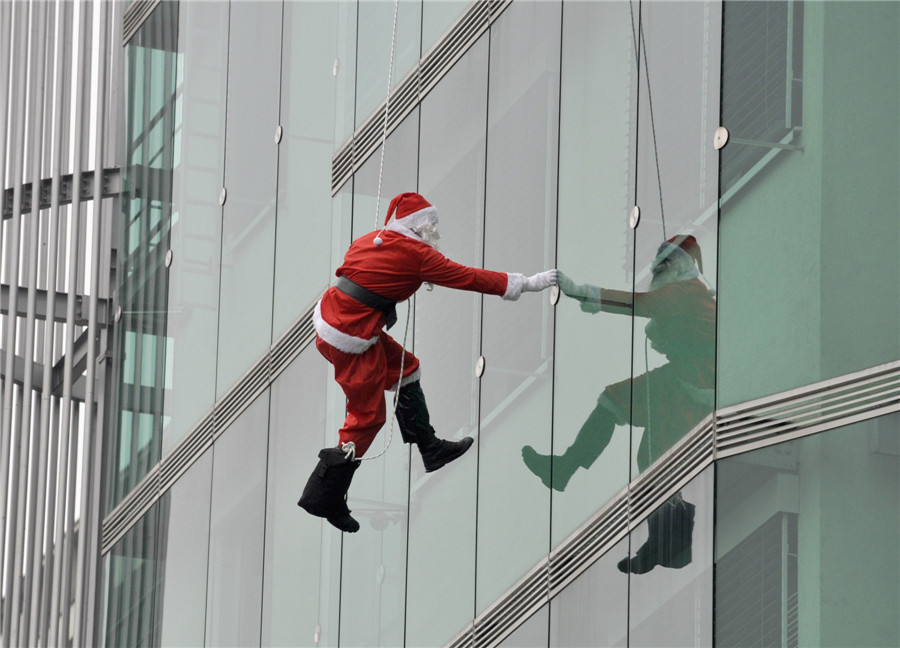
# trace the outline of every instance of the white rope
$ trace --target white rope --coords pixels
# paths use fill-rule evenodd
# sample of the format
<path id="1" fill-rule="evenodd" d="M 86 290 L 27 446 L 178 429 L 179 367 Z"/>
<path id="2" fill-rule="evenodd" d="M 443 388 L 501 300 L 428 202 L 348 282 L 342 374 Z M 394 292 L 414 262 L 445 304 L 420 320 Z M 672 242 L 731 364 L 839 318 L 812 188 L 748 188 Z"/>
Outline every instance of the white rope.
<path id="1" fill-rule="evenodd" d="M 371 460 L 381 457 L 390 447 L 393 435 L 394 424 L 401 386 L 405 361 L 405 354 L 410 318 L 412 307 L 410 301 L 408 301 L 406 323 L 401 353 L 401 359 L 400 368 L 397 385 L 394 395 L 390 419 L 389 435 L 384 448 L 377 454 L 372 456 L 360 457 L 358 461 Z M 353 443 L 345 444 L 342 448 Z M 354 458 L 355 456 L 355 445 L 354 447 Z"/>
<path id="2" fill-rule="evenodd" d="M 382 136 L 375 213 L 375 230 L 379 229 L 380 211 L 380 199 L 381 195 L 389 112 L 391 91 L 399 5 L 399 0 L 395 0 L 391 44 Z M 393 435 L 394 423 L 405 362 L 405 355 L 411 310 L 411 306 L 408 300 L 406 324 L 401 352 L 401 359 L 399 375 L 390 418 L 389 436 L 384 447 L 377 455 L 355 458 L 355 446 L 352 442 L 342 445 L 342 449 L 346 448 L 345 455 L 351 460 L 373 460 L 384 455 L 390 446 Z"/>
<path id="3" fill-rule="evenodd" d="M 392 76 L 399 4 L 399 0 L 395 0 L 393 19 L 391 46 L 389 62 L 387 89 L 385 104 L 381 150 L 376 202 L 375 217 L 375 229 L 379 229 L 380 211 L 380 198 L 381 194 L 386 141 L 388 125 L 388 120 L 392 82 Z"/>

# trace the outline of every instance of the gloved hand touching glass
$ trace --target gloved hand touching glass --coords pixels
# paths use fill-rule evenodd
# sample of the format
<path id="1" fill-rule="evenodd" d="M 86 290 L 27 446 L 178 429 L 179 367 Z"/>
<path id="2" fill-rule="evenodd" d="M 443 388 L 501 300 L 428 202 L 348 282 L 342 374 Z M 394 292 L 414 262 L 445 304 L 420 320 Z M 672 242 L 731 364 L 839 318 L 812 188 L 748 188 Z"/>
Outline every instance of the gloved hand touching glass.
<path id="1" fill-rule="evenodd" d="M 580 306 L 582 311 L 590 313 L 598 313 L 601 309 L 601 302 L 602 288 L 588 284 L 578 284 L 568 276 L 561 271 L 557 271 L 557 276 L 558 284 L 562 292 L 569 297 L 579 300 L 581 302 Z"/>

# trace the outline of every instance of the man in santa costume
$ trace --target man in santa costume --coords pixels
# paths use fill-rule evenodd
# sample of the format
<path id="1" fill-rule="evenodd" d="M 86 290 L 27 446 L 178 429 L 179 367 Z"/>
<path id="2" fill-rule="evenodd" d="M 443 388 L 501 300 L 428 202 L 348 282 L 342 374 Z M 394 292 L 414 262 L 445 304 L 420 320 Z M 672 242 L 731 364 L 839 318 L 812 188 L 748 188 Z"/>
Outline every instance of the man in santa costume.
<path id="1" fill-rule="evenodd" d="M 382 330 L 396 322 L 395 304 L 409 298 L 424 283 L 500 296 L 506 300 L 517 300 L 522 292 L 539 292 L 556 283 L 555 269 L 529 276 L 468 267 L 451 261 L 436 250 L 438 217 L 436 209 L 417 193 L 401 193 L 390 202 L 384 228 L 354 240 L 335 274 L 339 278 L 316 305 L 313 317 L 319 352 L 334 366 L 335 378 L 347 396 L 347 416 L 339 434 L 340 446 L 321 450 L 318 463 L 308 481 L 298 504 L 311 514 L 324 518 L 340 530 L 353 533 L 360 528 L 346 504 L 346 497 L 355 469 L 386 420 L 385 391 L 398 389 L 396 415 L 403 441 L 418 446 L 427 472 L 435 471 L 464 454 L 474 442 L 469 436 L 457 442 L 438 439 L 431 425 L 421 385 L 419 359 Z"/>
<path id="2" fill-rule="evenodd" d="M 557 456 L 540 455 L 530 446 L 523 447 L 522 454 L 525 465 L 549 487 L 562 492 L 578 468 L 588 469 L 607 446 L 617 424 L 644 428 L 637 454 L 637 465 L 642 472 L 713 410 L 715 370 L 715 339 L 716 305 L 714 292 L 702 278 L 702 256 L 696 238 L 691 235 L 679 235 L 662 242 L 651 265 L 652 278 L 649 291 L 635 293 L 576 283 L 560 271 L 557 275 L 562 293 L 580 301 L 582 310 L 589 313 L 607 312 L 648 318 L 644 333 L 653 348 L 667 357 L 667 364 L 640 375 L 607 386 L 569 448 Z M 655 566 L 682 567 L 690 562 L 690 548 L 694 507 L 677 494 L 649 517 L 650 539 L 633 556 L 620 562 L 619 569 L 624 572 L 645 573 Z"/>

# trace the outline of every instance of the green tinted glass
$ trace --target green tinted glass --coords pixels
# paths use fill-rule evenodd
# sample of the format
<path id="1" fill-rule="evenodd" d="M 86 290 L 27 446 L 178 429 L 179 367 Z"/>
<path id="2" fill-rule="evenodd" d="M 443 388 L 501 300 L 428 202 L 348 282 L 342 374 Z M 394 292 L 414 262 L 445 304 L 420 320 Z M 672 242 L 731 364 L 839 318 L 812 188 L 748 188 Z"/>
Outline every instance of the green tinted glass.
<path id="1" fill-rule="evenodd" d="M 716 491 L 716 645 L 817 646 L 891 646 L 900 644 L 900 467 L 900 416 L 894 414 L 729 458 L 718 463 Z"/>
<path id="2" fill-rule="evenodd" d="M 722 115 L 731 137 L 722 154 L 721 258 L 721 322 L 719 330 L 719 404 L 731 405 L 900 358 L 900 190 L 896 179 L 900 170 L 900 72 L 894 62 L 900 54 L 900 7 L 894 3 L 846 2 L 798 3 L 724 2 Z M 749 60 L 767 63 L 748 67 Z"/>

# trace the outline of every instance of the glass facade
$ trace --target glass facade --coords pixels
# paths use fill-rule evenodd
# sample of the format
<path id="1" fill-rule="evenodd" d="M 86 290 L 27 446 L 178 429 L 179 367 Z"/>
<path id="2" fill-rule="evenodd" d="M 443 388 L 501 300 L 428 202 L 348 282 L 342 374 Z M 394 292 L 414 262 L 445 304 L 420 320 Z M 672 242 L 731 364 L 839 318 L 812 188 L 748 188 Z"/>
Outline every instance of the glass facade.
<path id="1" fill-rule="evenodd" d="M 894 414 L 726 459 L 717 466 L 716 533 L 716 645 L 846 646 L 888 646 L 900 643 L 900 548 L 900 416 Z M 866 547 L 866 560 L 858 560 L 859 547 Z"/>
<path id="2" fill-rule="evenodd" d="M 719 330 L 719 406 L 738 403 L 900 358 L 900 269 L 896 247 L 900 234 L 896 177 L 900 169 L 896 116 L 900 75 L 894 66 L 884 67 L 898 49 L 898 4 L 839 2 L 785 3 L 784 16 L 759 15 L 763 8 L 740 2 L 724 6 L 722 115 L 734 114 L 742 128 L 731 133 L 737 140 L 723 150 L 723 165 L 740 166 L 742 152 L 749 148 L 769 147 L 770 164 L 723 196 L 720 245 L 730 253 L 721 255 L 720 286 L 723 318 Z M 737 26 L 729 29 L 729 11 L 741 25 L 750 23 L 740 11 L 756 13 L 755 21 L 794 23 L 778 41 L 756 39 L 756 48 L 780 53 L 777 59 L 793 81 L 770 90 L 780 96 L 782 130 L 774 133 L 746 124 L 742 112 L 748 87 L 763 89 L 777 82 L 776 71 L 762 66 L 751 75 L 742 73 L 740 53 L 729 53 L 729 42 L 748 47 Z M 879 133 L 878 143 L 860 145 L 871 133 Z M 866 45 L 860 47 L 853 35 L 865 34 Z M 861 99 L 871 107 L 863 112 L 857 110 Z M 764 329 L 769 335 L 752 335 Z"/>
<path id="3" fill-rule="evenodd" d="M 393 2 L 163 2 L 127 45 L 128 183 L 123 195 L 116 407 L 106 470 L 109 515 L 171 457 L 197 454 L 105 554 L 106 645 L 443 646 L 461 637 L 506 646 L 896 645 L 900 638 L 897 415 L 865 405 L 847 414 L 860 420 L 754 440 L 727 458 L 686 459 L 701 432 L 715 444 L 718 410 L 900 360 L 900 222 L 897 197 L 900 11 L 895 3 L 691 1 L 589 2 L 515 0 L 499 8 L 444 67 L 439 82 L 416 100 L 379 148 L 334 187 L 332 162 L 385 99 L 390 58 L 393 88 L 481 4 L 401 0 L 392 52 Z M 559 268 L 559 293 L 525 294 L 513 303 L 475 293 L 425 287 L 403 305 L 391 334 L 419 356 L 431 421 L 442 439 L 476 438 L 472 450 L 450 466 L 429 474 L 390 418 L 358 472 L 347 501 L 362 529 L 347 535 L 295 506 L 320 448 L 335 446 L 347 403 L 304 323 L 353 239 L 381 226 L 391 197 L 405 191 L 420 191 L 440 212 L 441 252 L 466 266 L 529 274 Z M 600 520 L 613 529 L 564 587 L 553 589 L 560 553 Z M 502 632 L 490 625 L 528 591 L 534 598 Z M 284 335 L 305 337 L 282 358 Z M 715 146 L 719 125 L 730 130 L 724 149 Z"/>

